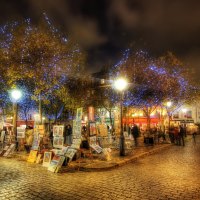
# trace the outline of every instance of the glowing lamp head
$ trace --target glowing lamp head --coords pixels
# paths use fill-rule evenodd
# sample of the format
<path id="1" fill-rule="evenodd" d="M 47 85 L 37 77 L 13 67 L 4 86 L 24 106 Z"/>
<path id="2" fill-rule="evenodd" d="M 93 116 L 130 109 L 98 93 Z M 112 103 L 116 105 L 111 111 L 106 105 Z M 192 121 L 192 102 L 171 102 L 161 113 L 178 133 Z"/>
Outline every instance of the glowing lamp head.
<path id="1" fill-rule="evenodd" d="M 16 101 L 20 99 L 22 96 L 22 92 L 20 90 L 14 89 L 13 91 L 12 89 L 11 95 L 12 99 Z"/>
<path id="2" fill-rule="evenodd" d="M 114 88 L 120 91 L 121 91 L 125 90 L 128 84 L 126 80 L 122 78 L 115 80 L 114 83 Z"/>
<path id="3" fill-rule="evenodd" d="M 170 102 L 167 102 L 167 107 L 171 107 L 172 106 L 172 102 L 168 101 Z"/>

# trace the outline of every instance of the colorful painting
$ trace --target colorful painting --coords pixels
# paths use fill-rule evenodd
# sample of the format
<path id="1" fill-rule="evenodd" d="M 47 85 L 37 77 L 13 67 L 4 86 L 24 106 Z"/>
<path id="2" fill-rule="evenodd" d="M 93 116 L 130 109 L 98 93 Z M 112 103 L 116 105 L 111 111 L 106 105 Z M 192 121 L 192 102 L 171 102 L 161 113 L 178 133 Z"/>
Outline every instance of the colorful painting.
<path id="1" fill-rule="evenodd" d="M 65 156 L 60 156 L 59 163 L 58 161 L 57 167 L 55 171 L 57 174 L 59 172 L 65 160 Z"/>
<path id="2" fill-rule="evenodd" d="M 52 172 L 56 172 L 55 171 L 57 167 L 61 156 L 59 155 L 54 155 L 54 156 L 50 163 L 48 167 L 48 170 Z"/>
<path id="3" fill-rule="evenodd" d="M 64 126 L 62 125 L 55 125 L 57 126 L 53 126 L 53 136 L 57 137 L 60 136 L 58 137 L 63 137 L 64 130 Z"/>
<path id="4" fill-rule="evenodd" d="M 37 153 L 39 152 L 35 150 L 31 150 L 28 158 L 27 161 L 28 162 L 34 163 L 36 161 L 37 157 Z"/>
<path id="5" fill-rule="evenodd" d="M 54 137 L 53 140 L 53 147 L 58 148 L 62 148 L 64 143 L 64 137 Z"/>
<path id="6" fill-rule="evenodd" d="M 72 128 L 73 134 L 73 138 L 81 138 L 81 131 L 82 127 L 81 124 L 81 120 L 76 121 L 78 120 L 73 120 L 73 130 Z"/>
<path id="7" fill-rule="evenodd" d="M 58 136 L 58 135 L 59 131 L 58 133 L 59 127 L 60 126 L 53 126 L 53 136 Z"/>
<path id="8" fill-rule="evenodd" d="M 82 120 L 82 118 L 83 108 L 78 108 L 77 111 L 76 120 L 78 121 Z"/>
<path id="9" fill-rule="evenodd" d="M 102 148 L 98 145 L 91 145 L 89 146 L 97 152 L 97 153 L 101 153 L 102 152 Z"/>
<path id="10" fill-rule="evenodd" d="M 65 156 L 70 159 L 68 160 L 71 161 L 72 160 L 74 156 L 77 151 L 76 149 L 70 148 L 69 148 L 66 153 Z"/>
<path id="11" fill-rule="evenodd" d="M 89 125 L 89 130 L 90 136 L 95 135 L 97 134 L 96 125 L 96 123 L 94 122 L 90 122 Z"/>
<path id="12" fill-rule="evenodd" d="M 81 139 L 79 138 L 73 138 L 73 142 L 72 143 L 71 148 L 78 149 L 80 149 L 81 141 Z"/>
<path id="13" fill-rule="evenodd" d="M 36 161 L 37 164 L 42 163 L 42 157 L 43 155 L 42 154 L 38 154 Z"/>
<path id="14" fill-rule="evenodd" d="M 43 166 L 46 167 L 48 167 L 51 161 L 52 153 L 53 152 L 44 152 L 43 162 Z"/>
<path id="15" fill-rule="evenodd" d="M 96 145 L 97 137 L 95 136 L 93 136 L 89 138 L 89 141 L 90 145 Z"/>
<path id="16" fill-rule="evenodd" d="M 40 137 L 38 132 L 34 132 L 33 140 L 32 147 L 31 149 L 34 150 L 38 150 L 39 149 L 40 141 Z"/>

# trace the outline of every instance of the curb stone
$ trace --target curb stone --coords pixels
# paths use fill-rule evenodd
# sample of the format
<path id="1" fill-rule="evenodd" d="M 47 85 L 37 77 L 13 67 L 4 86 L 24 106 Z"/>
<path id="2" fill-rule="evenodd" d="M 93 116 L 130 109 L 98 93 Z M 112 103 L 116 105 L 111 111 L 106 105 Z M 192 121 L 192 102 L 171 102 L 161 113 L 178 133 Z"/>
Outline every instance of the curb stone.
<path id="1" fill-rule="evenodd" d="M 102 166 L 104 167 L 99 166 L 99 167 L 97 166 L 98 164 L 94 167 L 90 167 L 89 165 L 91 164 L 87 164 L 84 166 L 80 166 L 78 163 L 73 166 L 67 167 L 65 169 L 65 166 L 61 172 L 62 173 L 73 171 L 83 171 L 87 172 L 98 171 L 105 171 L 117 168 L 118 167 L 120 167 L 124 165 L 135 161 L 146 156 L 153 154 L 160 151 L 161 150 L 171 146 L 173 144 L 164 144 L 163 146 L 157 147 L 142 153 L 137 154 L 139 155 L 128 156 L 123 159 L 123 160 L 115 162 L 115 161 L 108 163 L 108 166 Z M 13 154 L 12 157 L 15 158 L 16 158 L 21 161 L 26 161 L 28 157 L 28 153 L 27 155 Z"/>
<path id="2" fill-rule="evenodd" d="M 151 150 L 147 152 L 141 153 L 138 155 L 132 158 L 126 158 L 125 160 L 117 162 L 118 163 L 114 163 L 112 166 L 101 168 L 103 167 L 95 168 L 97 167 L 93 168 L 89 167 L 85 166 L 86 167 L 81 167 L 80 166 L 79 171 L 85 171 L 89 172 L 96 171 L 103 171 L 110 170 L 115 168 L 120 167 L 124 165 L 135 161 L 139 159 L 140 158 L 145 157 L 145 156 L 153 154 L 161 150 L 171 146 L 173 144 L 165 144 L 164 146 L 154 149 Z"/>

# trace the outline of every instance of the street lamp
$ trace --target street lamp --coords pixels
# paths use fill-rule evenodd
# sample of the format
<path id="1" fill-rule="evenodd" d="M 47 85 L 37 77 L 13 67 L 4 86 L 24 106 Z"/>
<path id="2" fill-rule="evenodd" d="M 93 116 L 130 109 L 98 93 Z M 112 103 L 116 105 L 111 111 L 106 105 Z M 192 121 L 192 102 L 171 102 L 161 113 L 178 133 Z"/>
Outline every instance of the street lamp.
<path id="1" fill-rule="evenodd" d="M 18 111 L 18 107 L 17 103 L 18 101 L 22 96 L 22 92 L 20 90 L 16 89 L 15 89 L 11 91 L 11 96 L 13 104 L 13 131 L 15 136 L 16 148 L 17 149 L 18 149 L 18 145 L 17 134 L 17 119 Z"/>
<path id="2" fill-rule="evenodd" d="M 125 144 L 125 140 L 123 132 L 123 117 L 122 119 L 123 115 L 123 99 L 124 91 L 126 88 L 128 84 L 126 80 L 122 78 L 120 78 L 114 81 L 114 88 L 119 91 L 120 91 L 120 117 L 121 121 L 120 128 L 120 156 L 125 156 L 125 147 L 124 149 Z"/>
<path id="3" fill-rule="evenodd" d="M 172 103 L 170 100 L 168 103 L 167 101 L 167 107 L 171 107 Z"/>

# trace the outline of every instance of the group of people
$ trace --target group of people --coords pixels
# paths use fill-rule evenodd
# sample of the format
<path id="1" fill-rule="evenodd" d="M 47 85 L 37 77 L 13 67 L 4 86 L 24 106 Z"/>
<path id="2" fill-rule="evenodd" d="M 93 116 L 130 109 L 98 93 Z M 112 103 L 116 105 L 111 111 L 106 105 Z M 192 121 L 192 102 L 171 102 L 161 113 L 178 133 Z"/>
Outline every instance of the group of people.
<path id="1" fill-rule="evenodd" d="M 178 127 L 179 126 L 174 127 L 170 127 L 169 132 L 169 136 L 171 143 L 173 143 L 179 145 L 185 146 L 185 142 L 184 139 L 186 136 L 186 126 L 185 128 L 182 124 Z"/>
<path id="2" fill-rule="evenodd" d="M 169 130 L 169 138 L 172 144 L 173 143 L 177 145 L 180 145 L 185 146 L 185 142 L 184 138 L 186 137 L 186 126 L 185 128 L 183 124 L 179 125 L 181 126 L 171 127 Z M 132 136 L 134 140 L 134 145 L 137 146 L 138 146 L 138 138 L 140 134 L 140 130 L 138 126 L 135 124 L 131 127 L 130 128 L 130 133 Z M 160 136 L 163 140 L 164 141 L 166 141 L 166 137 L 164 132 L 161 131 L 156 128 L 152 129 L 151 129 L 150 133 L 155 137 L 154 140 L 156 140 L 156 137 L 159 141 Z"/>

